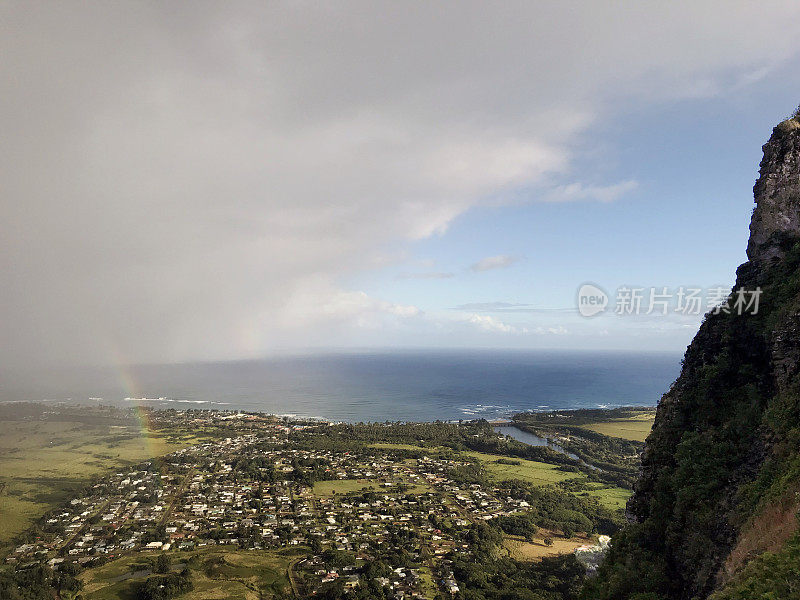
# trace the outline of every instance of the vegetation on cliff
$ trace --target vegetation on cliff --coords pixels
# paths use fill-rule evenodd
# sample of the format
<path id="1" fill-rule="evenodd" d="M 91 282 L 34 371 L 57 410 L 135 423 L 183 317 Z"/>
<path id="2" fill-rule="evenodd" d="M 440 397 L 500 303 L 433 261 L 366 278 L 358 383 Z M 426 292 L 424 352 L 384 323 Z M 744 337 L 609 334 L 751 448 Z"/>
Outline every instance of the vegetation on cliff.
<path id="1" fill-rule="evenodd" d="M 628 510 L 634 522 L 615 538 L 613 547 L 597 578 L 584 589 L 584 598 L 653 600 L 671 598 L 704 598 L 719 589 L 719 598 L 784 597 L 781 586 L 759 578 L 761 571 L 797 555 L 785 535 L 797 529 L 793 499 L 800 476 L 800 372 L 800 231 L 793 224 L 798 220 L 798 162 L 800 139 L 797 129 L 776 128 L 764 151 L 760 177 L 755 189 L 758 206 L 751 225 L 750 260 L 738 269 L 736 288 L 763 289 L 758 314 L 719 311 L 708 315 L 686 353 L 680 377 L 660 403 L 653 431 L 647 440 L 642 462 L 642 472 Z M 783 515 L 782 533 L 765 527 L 766 513 Z M 779 550 L 751 563 L 752 557 L 777 543 Z M 745 595 L 758 580 L 764 593 Z M 776 502 L 785 508 L 775 513 Z"/>

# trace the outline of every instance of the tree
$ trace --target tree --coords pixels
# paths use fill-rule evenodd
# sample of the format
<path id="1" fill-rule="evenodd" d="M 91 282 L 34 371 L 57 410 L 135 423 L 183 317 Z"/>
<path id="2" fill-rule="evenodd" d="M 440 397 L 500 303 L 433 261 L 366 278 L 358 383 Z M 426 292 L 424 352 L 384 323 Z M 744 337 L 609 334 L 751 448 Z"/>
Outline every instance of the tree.
<path id="1" fill-rule="evenodd" d="M 162 553 L 156 558 L 153 570 L 156 573 L 164 574 L 169 573 L 171 564 L 171 560 L 169 556 Z"/>

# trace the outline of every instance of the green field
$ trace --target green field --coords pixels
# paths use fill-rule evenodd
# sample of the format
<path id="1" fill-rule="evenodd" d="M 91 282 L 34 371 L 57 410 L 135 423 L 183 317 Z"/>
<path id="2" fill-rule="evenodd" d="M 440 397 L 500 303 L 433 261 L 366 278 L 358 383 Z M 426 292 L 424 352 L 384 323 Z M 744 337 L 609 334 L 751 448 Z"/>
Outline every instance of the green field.
<path id="1" fill-rule="evenodd" d="M 535 485 L 546 485 L 556 483 L 570 479 L 586 478 L 584 474 L 561 471 L 556 465 L 517 458 L 510 459 L 521 464 L 503 464 L 496 461 L 503 459 L 508 459 L 508 457 L 469 451 L 462 454 L 480 460 L 489 475 L 499 481 L 513 479 L 517 479 L 529 482 Z"/>
<path id="2" fill-rule="evenodd" d="M 369 445 L 370 448 L 393 450 L 402 450 L 425 451 L 433 451 L 442 449 L 437 447 L 424 447 L 410 444 L 388 443 L 374 443 Z"/>
<path id="3" fill-rule="evenodd" d="M 598 484 L 589 484 L 589 488 L 588 495 L 595 497 L 600 503 L 609 508 L 614 509 L 623 509 L 632 495 L 632 491 L 627 489 L 596 483 Z"/>
<path id="4" fill-rule="evenodd" d="M 222 598 L 234 600 L 257 600 L 261 598 L 271 598 L 274 594 L 286 592 L 289 586 L 287 571 L 289 564 L 298 556 L 298 551 L 250 551 L 214 547 L 190 553 L 170 553 L 173 565 L 187 564 L 191 570 L 194 589 L 185 596 L 200 600 L 209 600 Z M 128 556 L 99 567 L 85 571 L 81 576 L 84 583 L 82 595 L 85 600 L 125 600 L 134 598 L 136 585 L 149 577 L 148 558 L 154 558 L 156 554 L 144 554 Z"/>
<path id="5" fill-rule="evenodd" d="M 579 473 L 575 473 L 560 471 L 555 465 L 522 459 L 513 459 L 514 462 L 520 462 L 519 466 L 500 463 L 496 461 L 507 457 L 476 452 L 465 452 L 464 454 L 480 460 L 488 473 L 498 481 L 513 479 L 523 480 L 535 485 L 548 485 L 568 480 L 581 479 L 586 479 L 586 475 Z M 586 493 L 591 496 L 597 498 L 600 503 L 609 508 L 614 509 L 623 508 L 633 492 L 623 488 L 596 483 L 589 483 Z"/>
<path id="6" fill-rule="evenodd" d="M 585 428 L 607 436 L 643 442 L 649 434 L 652 428 L 655 417 L 654 413 L 648 413 L 630 417 L 630 418 L 593 423 L 582 425 Z"/>
<path id="7" fill-rule="evenodd" d="M 505 464 L 497 461 L 503 459 L 508 461 L 509 457 L 472 451 L 460 452 L 464 457 L 479 460 L 489 476 L 498 481 L 517 479 L 539 486 L 549 485 L 568 480 L 584 480 L 588 478 L 582 473 L 561 471 L 557 465 L 518 458 L 509 459 L 520 464 Z M 588 490 L 584 492 L 590 496 L 597 498 L 600 503 L 611 509 L 623 508 L 631 495 L 631 491 L 620 487 L 592 483 L 587 485 Z M 436 448 L 428 448 L 406 444 L 377 443 L 369 446 L 374 448 L 390 450 L 395 449 L 409 450 L 409 449 L 433 452 L 440 450 Z M 335 484 L 353 480 L 344 480 L 336 482 L 318 482 L 314 487 L 317 494 L 317 484 Z M 350 483 L 341 487 L 346 490 L 355 483 Z M 347 493 L 336 489 L 337 493 Z M 347 491 L 356 491 L 352 489 Z"/>
<path id="8" fill-rule="evenodd" d="M 436 597 L 438 592 L 434 577 L 430 568 L 426 565 L 422 565 L 419 570 L 419 576 L 422 586 L 423 594 L 426 599 L 431 599 Z"/>
<path id="9" fill-rule="evenodd" d="M 313 491 L 316 496 L 321 497 L 328 497 L 334 495 L 339 495 L 366 490 L 370 488 L 377 489 L 378 485 L 373 481 L 365 479 L 354 480 L 350 479 L 344 479 L 340 480 L 334 480 L 318 481 L 313 484 Z"/>
<path id="10" fill-rule="evenodd" d="M 656 410 L 651 407 L 622 407 L 613 409 L 584 409 L 557 411 L 542 413 L 523 413 L 515 415 L 514 419 L 517 424 L 546 432 L 570 433 L 559 429 L 564 426 L 581 428 L 611 437 L 633 441 L 643 442 L 652 428 L 655 418 Z"/>
<path id="11" fill-rule="evenodd" d="M 0 425 L 0 547 L 25 530 L 46 512 L 67 499 L 93 477 L 125 465 L 168 453 L 196 442 L 196 438 L 162 434 L 143 435 L 137 428 L 102 425 L 65 421 L 2 421 Z"/>

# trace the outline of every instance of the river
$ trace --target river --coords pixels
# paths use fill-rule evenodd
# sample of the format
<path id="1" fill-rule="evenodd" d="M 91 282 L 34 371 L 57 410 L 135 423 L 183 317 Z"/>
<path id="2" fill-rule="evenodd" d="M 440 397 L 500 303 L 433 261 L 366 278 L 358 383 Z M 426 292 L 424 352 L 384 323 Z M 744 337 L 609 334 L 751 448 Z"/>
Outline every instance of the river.
<path id="1" fill-rule="evenodd" d="M 575 460 L 579 461 L 580 463 L 593 469 L 598 469 L 598 468 L 585 462 L 577 455 L 566 450 L 558 444 L 512 425 L 494 426 L 494 431 L 512 438 L 523 443 L 534 446 L 546 446 Z"/>

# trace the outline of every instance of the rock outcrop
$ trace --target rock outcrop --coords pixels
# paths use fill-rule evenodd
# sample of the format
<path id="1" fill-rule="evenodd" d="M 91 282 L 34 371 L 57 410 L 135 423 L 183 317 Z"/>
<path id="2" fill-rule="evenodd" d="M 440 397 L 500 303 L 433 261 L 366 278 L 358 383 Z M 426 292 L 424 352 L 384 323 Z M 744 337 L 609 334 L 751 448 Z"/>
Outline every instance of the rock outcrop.
<path id="1" fill-rule="evenodd" d="M 787 240 L 796 239 L 800 234 L 800 134 L 800 120 L 793 118 L 780 123 L 773 131 L 771 138 L 763 147 L 763 158 L 760 165 L 760 175 L 754 187 L 754 197 L 756 205 L 750 225 L 750 237 L 747 249 L 748 259 L 753 262 L 761 262 L 779 259 L 783 256 Z"/>
<path id="2" fill-rule="evenodd" d="M 627 510 L 632 523 L 618 538 L 599 574 L 585 591 L 585 599 L 702 599 L 718 592 L 742 574 L 723 569 L 733 564 L 739 570 L 761 550 L 782 545 L 784 540 L 762 545 L 752 530 L 769 506 L 773 508 L 787 496 L 793 502 L 800 483 L 800 120 L 793 118 L 778 125 L 763 148 L 764 154 L 754 192 L 756 205 L 751 222 L 746 263 L 738 268 L 735 289 L 763 289 L 758 314 L 723 312 L 707 315 L 685 355 L 681 374 L 659 404 L 654 428 L 647 440 L 639 479 Z M 779 531 L 796 531 L 796 522 Z M 735 548 L 737 560 L 727 560 Z"/>

